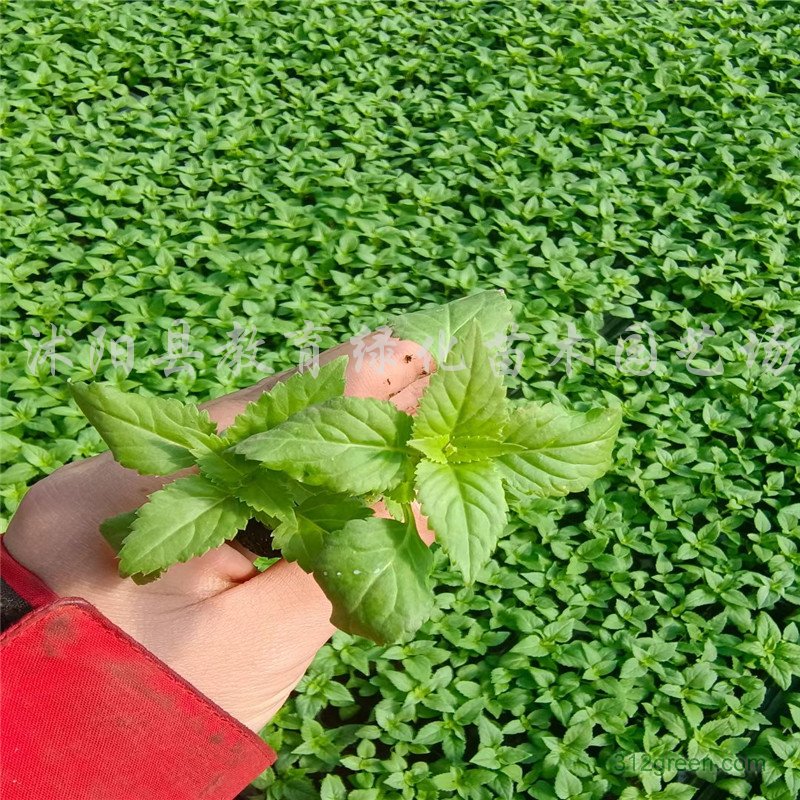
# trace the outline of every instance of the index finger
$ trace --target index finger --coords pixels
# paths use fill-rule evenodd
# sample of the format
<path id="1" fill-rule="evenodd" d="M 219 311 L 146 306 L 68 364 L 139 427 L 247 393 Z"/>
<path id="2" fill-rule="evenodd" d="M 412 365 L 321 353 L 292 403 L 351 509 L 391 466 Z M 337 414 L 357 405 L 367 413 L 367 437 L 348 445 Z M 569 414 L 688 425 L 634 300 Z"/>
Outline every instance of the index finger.
<path id="1" fill-rule="evenodd" d="M 359 337 L 360 347 L 368 351 L 380 336 L 384 347 L 383 358 L 354 358 L 356 344 L 351 340 L 319 354 L 319 364 L 324 365 L 341 356 L 348 356 L 345 395 L 353 397 L 369 397 L 392 401 L 399 409 L 412 414 L 431 373 L 435 368 L 432 357 L 422 346 L 412 341 L 383 336 L 380 332 L 375 331 L 364 337 Z M 266 378 L 251 386 L 208 402 L 203 405 L 220 429 L 227 427 L 244 408 L 278 383 L 296 374 L 299 368 L 295 367 Z"/>

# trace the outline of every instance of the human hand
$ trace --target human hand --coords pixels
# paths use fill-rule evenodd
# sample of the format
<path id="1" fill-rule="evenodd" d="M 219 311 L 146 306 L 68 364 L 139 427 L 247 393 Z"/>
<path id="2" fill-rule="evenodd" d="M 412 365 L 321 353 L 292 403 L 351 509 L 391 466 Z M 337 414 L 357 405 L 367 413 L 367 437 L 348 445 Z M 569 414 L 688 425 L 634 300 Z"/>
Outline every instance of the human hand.
<path id="1" fill-rule="evenodd" d="M 158 580 L 142 587 L 119 577 L 115 555 L 98 530 L 104 519 L 137 508 L 153 492 L 190 469 L 165 478 L 144 476 L 120 466 L 108 452 L 62 467 L 33 486 L 26 494 L 3 537 L 10 554 L 61 596 L 81 596 L 228 713 L 257 732 L 283 704 L 317 652 L 335 630 L 330 623 L 331 605 L 312 577 L 294 563 L 280 561 L 261 574 L 252 566 L 252 554 L 233 541 L 186 563 L 174 565 Z M 345 395 L 389 400 L 402 410 L 413 414 L 429 379 L 425 364 L 431 361 L 416 343 L 393 339 L 394 351 L 384 359 L 383 370 L 365 361 L 358 371 L 352 358 L 348 364 Z M 203 405 L 220 429 L 227 427 L 247 404 L 296 371 L 290 370 Z M 321 354 L 320 364 L 353 352 L 349 342 Z M 421 536 L 428 544 L 434 537 L 415 504 L 414 511 Z M 389 516 L 381 503 L 374 506 L 376 515 Z"/>

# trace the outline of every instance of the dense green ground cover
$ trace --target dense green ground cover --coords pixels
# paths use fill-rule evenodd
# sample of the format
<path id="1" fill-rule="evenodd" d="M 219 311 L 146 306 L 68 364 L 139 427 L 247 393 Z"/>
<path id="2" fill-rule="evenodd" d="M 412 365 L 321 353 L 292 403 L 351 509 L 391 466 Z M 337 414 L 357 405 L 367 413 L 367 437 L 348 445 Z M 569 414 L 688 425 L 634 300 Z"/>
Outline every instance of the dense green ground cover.
<path id="1" fill-rule="evenodd" d="M 419 2 L 365 2 L 14 0 L 0 5 L 3 59 L 0 260 L 2 264 L 4 472 L 0 489 L 6 522 L 30 483 L 66 461 L 98 452 L 102 443 L 68 399 L 64 381 L 93 379 L 92 332 L 103 325 L 106 340 L 128 335 L 134 341 L 134 367 L 127 377 L 105 350 L 96 376 L 129 388 L 201 399 L 247 384 L 264 373 L 216 367 L 234 324 L 257 329 L 263 364 L 272 372 L 297 362 L 291 335 L 308 322 L 324 327 L 323 348 L 384 321 L 386 315 L 484 288 L 503 287 L 515 304 L 525 358 L 511 394 L 587 406 L 614 395 L 626 408 L 615 470 L 580 496 L 520 504 L 493 564 L 472 589 L 459 588 L 441 560 L 437 614 L 412 644 L 385 649 L 337 634 L 267 733 L 281 759 L 260 781 L 270 798 L 582 798 L 795 798 L 800 790 L 799 643 L 798 353 L 783 371 L 777 369 L 797 337 L 800 199 L 800 7 L 793 1 Z M 650 374 L 626 376 L 615 362 L 618 340 L 633 320 L 651 326 L 658 362 Z M 191 329 L 192 369 L 163 375 L 171 322 L 181 317 Z M 580 337 L 570 375 L 557 356 L 571 322 Z M 693 360 L 681 348 L 704 324 L 710 334 Z M 742 772 L 723 759 L 736 755 L 765 761 L 763 770 Z M 686 771 L 676 757 L 709 759 L 720 771 Z M 55 325 L 59 361 L 39 359 Z M 764 368 L 774 338 L 776 369 Z"/>

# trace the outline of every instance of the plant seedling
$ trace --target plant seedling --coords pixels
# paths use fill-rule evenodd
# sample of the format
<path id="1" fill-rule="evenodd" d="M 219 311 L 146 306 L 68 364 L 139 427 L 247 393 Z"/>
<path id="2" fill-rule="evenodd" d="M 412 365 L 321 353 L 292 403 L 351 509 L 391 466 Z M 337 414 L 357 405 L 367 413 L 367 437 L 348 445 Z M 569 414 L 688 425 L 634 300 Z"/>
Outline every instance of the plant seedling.
<path id="1" fill-rule="evenodd" d="M 249 405 L 221 435 L 206 412 L 172 399 L 143 397 L 100 384 L 74 384 L 73 397 L 122 465 L 144 474 L 166 475 L 191 466 L 198 470 L 154 492 L 139 510 L 105 520 L 100 530 L 118 554 L 120 574 L 141 582 L 156 580 L 170 565 L 196 557 L 232 538 L 254 518 L 272 530 L 273 545 L 286 558 L 312 574 L 333 605 L 332 624 L 380 643 L 408 639 L 430 615 L 434 600 L 431 578 L 433 555 L 418 535 L 411 503 L 419 501 L 437 540 L 468 584 L 472 584 L 491 557 L 508 517 L 507 495 L 545 497 L 583 490 L 611 467 L 611 452 L 622 420 L 619 408 L 576 412 L 548 403 L 513 404 L 507 399 L 503 376 L 493 365 L 488 342 L 506 333 L 511 321 L 510 307 L 502 294 L 490 291 L 397 319 L 392 325 L 394 335 L 426 344 L 439 364 L 413 418 L 386 401 L 344 396 L 346 357 L 337 358 L 317 372 L 297 373 Z M 393 518 L 375 518 L 369 505 L 382 497 Z M 259 559 L 257 567 L 267 570 L 276 559 Z M 448 354 L 440 344 L 456 341 Z"/>

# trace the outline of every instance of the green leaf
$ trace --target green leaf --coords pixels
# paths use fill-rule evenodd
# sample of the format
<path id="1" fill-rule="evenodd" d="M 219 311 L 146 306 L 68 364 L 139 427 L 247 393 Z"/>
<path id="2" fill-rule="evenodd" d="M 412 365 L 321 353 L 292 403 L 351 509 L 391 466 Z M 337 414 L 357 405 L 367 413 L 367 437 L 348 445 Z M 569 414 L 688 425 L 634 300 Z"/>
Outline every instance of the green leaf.
<path id="1" fill-rule="evenodd" d="M 281 549 L 285 558 L 284 549 L 292 537 L 296 534 L 298 527 L 294 506 L 288 514 L 284 516 L 272 530 L 272 544 L 274 548 Z"/>
<path id="2" fill-rule="evenodd" d="M 197 463 L 201 474 L 220 487 L 233 490 L 248 482 L 259 469 L 259 465 L 235 453 L 229 452 L 211 452 L 199 457 Z"/>
<path id="3" fill-rule="evenodd" d="M 100 531 L 107 542 L 113 549 L 115 554 L 118 554 L 121 549 L 125 539 L 130 532 L 132 524 L 135 520 L 137 511 L 123 513 L 106 519 L 100 525 Z"/>
<path id="4" fill-rule="evenodd" d="M 354 498 L 326 491 L 321 491 L 298 505 L 282 525 L 273 532 L 273 544 L 280 548 L 284 557 L 289 561 L 296 561 L 307 572 L 311 571 L 328 535 L 343 528 L 350 520 L 365 519 L 372 515 L 372 510 Z"/>
<path id="5" fill-rule="evenodd" d="M 581 794 L 583 787 L 579 778 L 572 773 L 564 765 L 559 765 L 555 782 L 555 789 L 557 796 L 563 800 L 569 800 Z"/>
<path id="6" fill-rule="evenodd" d="M 437 364 L 441 364 L 444 356 L 451 345 L 453 338 L 460 339 L 464 329 L 474 320 L 485 342 L 505 335 L 512 321 L 511 305 L 503 292 L 498 290 L 488 290 L 438 306 L 433 307 L 390 319 L 389 324 L 395 337 L 416 342 L 424 347 L 431 353 Z"/>
<path id="7" fill-rule="evenodd" d="M 505 435 L 505 441 L 522 446 L 523 451 L 502 455 L 496 463 L 504 480 L 517 491 L 539 497 L 558 496 L 582 490 L 612 467 L 612 450 L 622 421 L 619 409 L 596 409 L 585 413 L 567 410 L 553 404 L 547 403 L 515 409 Z"/>
<path id="8" fill-rule="evenodd" d="M 135 573 L 128 576 L 136 585 L 145 585 L 151 583 L 161 577 L 165 570 L 163 568 L 155 571 L 147 573 Z"/>
<path id="9" fill-rule="evenodd" d="M 387 495 L 382 498 L 387 510 L 394 519 L 400 522 L 406 522 L 406 513 L 404 504 L 395 500 L 391 497 Z"/>
<path id="10" fill-rule="evenodd" d="M 346 800 L 347 796 L 347 792 L 341 778 L 335 775 L 329 774 L 324 777 L 320 789 L 320 800 Z"/>
<path id="11" fill-rule="evenodd" d="M 259 557 L 253 560 L 253 566 L 260 572 L 264 572 L 272 566 L 280 561 L 280 557 L 267 557 Z"/>
<path id="12" fill-rule="evenodd" d="M 418 439 L 413 438 L 408 440 L 407 445 L 417 450 L 430 460 L 439 463 L 447 463 L 447 457 L 444 452 L 444 448 L 449 444 L 450 437 L 447 433 L 441 435 Z"/>
<path id="13" fill-rule="evenodd" d="M 455 464 L 437 464 L 423 460 L 417 467 L 417 487 L 422 509 L 435 533 L 437 541 L 449 555 L 452 562 L 461 572 L 467 583 L 474 583 L 481 569 L 488 561 L 506 524 L 507 508 L 502 482 L 492 462 L 478 462 Z"/>
<path id="14" fill-rule="evenodd" d="M 415 497 L 415 474 L 417 461 L 417 457 L 409 457 L 405 462 L 403 476 L 401 480 L 389 490 L 386 490 L 380 494 L 384 499 L 388 498 L 398 503 L 410 503 L 414 501 Z"/>
<path id="15" fill-rule="evenodd" d="M 119 463 L 142 474 L 166 475 L 194 464 L 197 456 L 215 449 L 219 441 L 215 434 L 216 427 L 205 412 L 192 405 L 186 405 L 173 398 L 151 398 L 132 393 L 126 393 L 108 385 L 76 383 L 71 385 L 72 394 L 77 404 L 108 445 Z"/>
<path id="16" fill-rule="evenodd" d="M 245 526 L 250 515 L 246 505 L 231 497 L 222 489 L 201 476 L 193 475 L 174 481 L 152 495 L 150 500 L 141 508 L 120 552 L 120 573 L 125 576 L 156 571 L 200 555 L 234 537 L 239 530 Z"/>
<path id="17" fill-rule="evenodd" d="M 413 440 L 432 440 L 432 447 L 446 436 L 451 438 L 472 436 L 499 439 L 508 420 L 503 375 L 493 369 L 488 350 L 482 342 L 480 330 L 475 322 L 471 322 L 464 331 L 464 336 L 452 350 L 445 363 L 431 376 L 429 385 L 420 402 L 412 431 Z M 446 369 L 461 365 L 462 368 Z"/>
<path id="18" fill-rule="evenodd" d="M 432 555 L 418 535 L 413 519 L 407 525 L 391 520 L 372 517 L 367 519 L 350 521 L 340 530 L 328 536 L 314 566 L 314 576 L 333 606 L 332 623 L 342 630 L 367 637 L 380 644 L 404 640 L 415 632 L 430 615 L 433 607 L 433 598 L 429 578 L 433 562 Z"/>
<path id="19" fill-rule="evenodd" d="M 235 451 L 272 469 L 283 471 L 299 481 L 313 485 L 324 485 L 333 490 L 361 494 L 384 491 L 396 485 L 403 479 L 408 455 L 406 445 L 410 432 L 412 419 L 388 402 L 367 398 L 340 397 L 301 411 L 272 430 L 252 436 L 235 446 Z"/>
<path id="20" fill-rule="evenodd" d="M 310 371 L 295 374 L 285 380 L 278 382 L 270 391 L 266 392 L 257 400 L 249 404 L 245 409 L 224 432 L 223 438 L 226 445 L 234 444 L 252 435 L 272 429 L 298 412 L 310 406 L 318 404 L 342 395 L 345 388 L 345 375 L 348 362 L 348 356 L 342 356 L 321 367 L 316 376 Z"/>
<path id="21" fill-rule="evenodd" d="M 295 496 L 294 488 L 297 484 L 284 474 L 261 467 L 256 464 L 257 468 L 246 483 L 236 488 L 233 492 L 236 498 L 247 504 L 251 509 L 273 517 L 283 518 L 291 513 L 293 500 Z"/>
<path id="22" fill-rule="evenodd" d="M 117 556 L 130 532 L 137 515 L 137 511 L 123 513 L 107 519 L 100 524 L 100 531 Z M 149 573 L 136 573 L 130 576 L 133 581 L 141 586 L 158 579 L 163 573 L 163 568 Z"/>
<path id="23" fill-rule="evenodd" d="M 659 800 L 691 800 L 697 792 L 697 787 L 681 784 L 671 783 L 662 790 L 654 795 Z"/>

